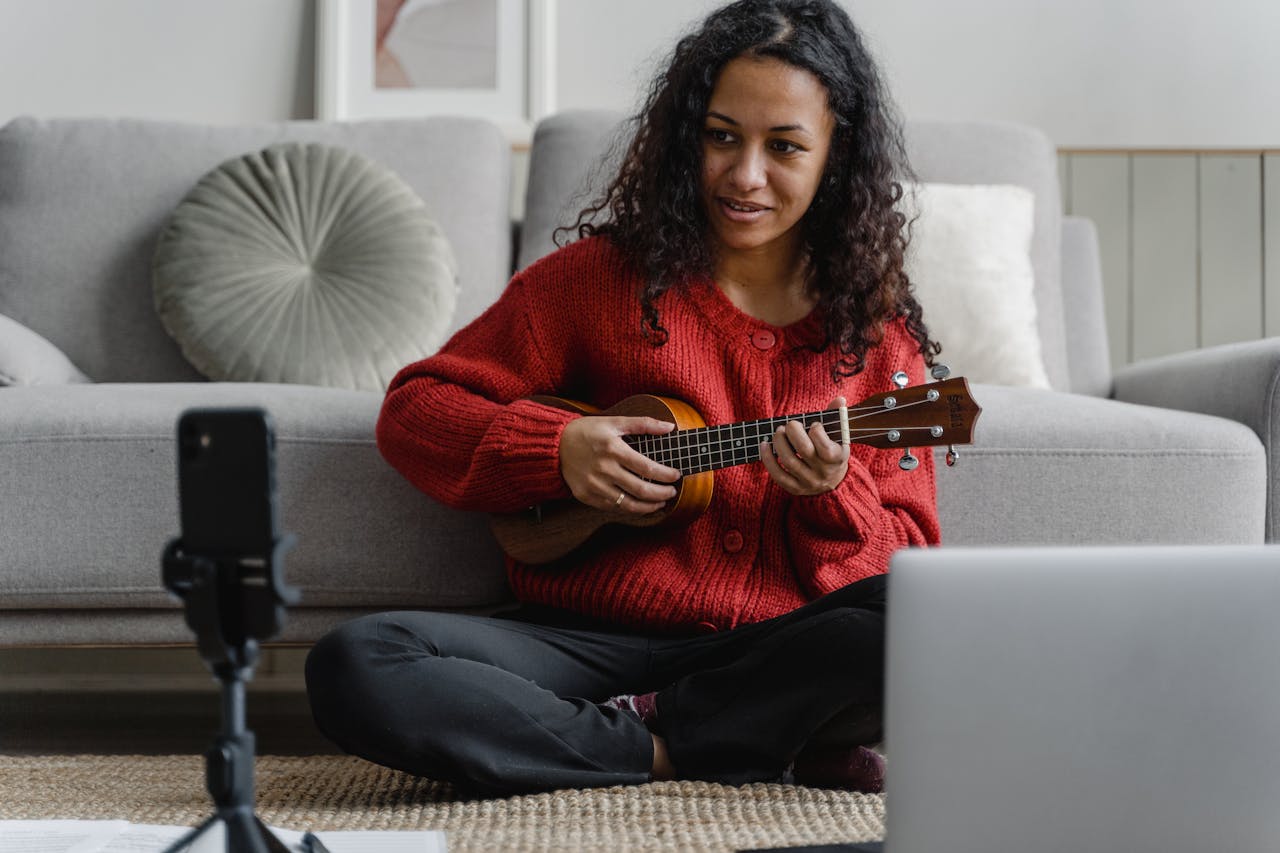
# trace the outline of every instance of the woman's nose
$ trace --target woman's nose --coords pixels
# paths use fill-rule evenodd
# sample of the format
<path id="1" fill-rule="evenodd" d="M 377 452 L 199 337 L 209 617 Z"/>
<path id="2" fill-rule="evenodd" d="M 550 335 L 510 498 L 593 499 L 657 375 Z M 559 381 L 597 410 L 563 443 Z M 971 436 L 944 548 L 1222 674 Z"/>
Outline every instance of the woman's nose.
<path id="1" fill-rule="evenodd" d="M 734 188 L 744 190 L 753 190 L 763 187 L 766 183 L 766 161 L 762 151 L 751 148 L 743 147 L 733 165 L 731 172 L 731 178 Z"/>

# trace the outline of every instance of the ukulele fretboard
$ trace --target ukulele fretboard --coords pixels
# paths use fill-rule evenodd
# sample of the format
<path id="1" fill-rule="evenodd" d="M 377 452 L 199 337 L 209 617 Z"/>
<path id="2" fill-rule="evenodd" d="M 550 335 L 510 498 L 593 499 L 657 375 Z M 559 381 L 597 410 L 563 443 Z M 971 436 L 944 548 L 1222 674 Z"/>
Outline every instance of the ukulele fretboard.
<path id="1" fill-rule="evenodd" d="M 791 421 L 800 421 L 807 430 L 818 422 L 833 441 L 841 442 L 845 427 L 839 408 L 708 427 L 679 430 L 662 436 L 646 435 L 623 436 L 625 441 L 644 456 L 679 470 L 686 476 L 760 460 L 760 443 L 772 439 L 775 430 Z M 924 444 L 935 444 L 945 431 L 940 424 L 918 424 L 905 420 L 885 425 L 883 416 L 906 409 L 934 404 L 940 396 L 936 389 L 930 389 L 922 399 L 900 404 L 891 397 L 870 405 L 864 404 L 846 409 L 849 442 L 873 442 L 877 439 L 887 439 L 892 445 L 907 446 L 914 437 Z M 860 427 L 855 422 L 865 419 L 876 425 Z"/>
<path id="2" fill-rule="evenodd" d="M 760 460 L 760 443 L 771 438 L 776 430 L 790 421 L 800 421 L 807 431 L 814 423 L 821 423 L 828 436 L 839 443 L 841 434 L 840 418 L 837 409 L 678 431 L 663 436 L 645 435 L 624 436 L 624 440 L 641 454 L 662 464 L 679 469 L 685 476 Z"/>

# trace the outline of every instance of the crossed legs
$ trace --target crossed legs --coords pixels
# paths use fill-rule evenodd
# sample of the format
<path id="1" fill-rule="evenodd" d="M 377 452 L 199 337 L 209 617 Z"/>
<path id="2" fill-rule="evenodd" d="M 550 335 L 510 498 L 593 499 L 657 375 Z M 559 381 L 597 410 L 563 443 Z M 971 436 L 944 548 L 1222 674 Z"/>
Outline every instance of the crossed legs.
<path id="1" fill-rule="evenodd" d="M 873 578 L 832 593 L 787 615 L 722 633 L 686 638 L 652 637 L 558 628 L 512 620 L 429 612 L 385 613 L 347 622 L 321 640 L 307 659 L 306 676 L 313 713 L 321 731 L 346 751 L 387 766 L 496 794 L 563 788 L 639 783 L 669 775 L 737 784 L 775 779 L 815 733 L 834 741 L 875 741 L 883 679 L 884 578 Z M 658 726 L 653 733 L 633 714 L 599 704 L 615 694 L 657 692 Z"/>

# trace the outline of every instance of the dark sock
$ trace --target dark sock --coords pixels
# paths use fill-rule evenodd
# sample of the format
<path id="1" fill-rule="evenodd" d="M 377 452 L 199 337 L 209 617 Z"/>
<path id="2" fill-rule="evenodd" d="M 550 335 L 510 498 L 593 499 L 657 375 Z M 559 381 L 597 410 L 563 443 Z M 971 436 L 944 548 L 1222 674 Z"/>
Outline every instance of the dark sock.
<path id="1" fill-rule="evenodd" d="M 795 759 L 788 775 L 797 784 L 815 787 L 836 788 L 867 793 L 880 793 L 884 791 L 885 759 L 870 748 L 862 746 L 848 747 L 817 747 L 807 746 Z"/>

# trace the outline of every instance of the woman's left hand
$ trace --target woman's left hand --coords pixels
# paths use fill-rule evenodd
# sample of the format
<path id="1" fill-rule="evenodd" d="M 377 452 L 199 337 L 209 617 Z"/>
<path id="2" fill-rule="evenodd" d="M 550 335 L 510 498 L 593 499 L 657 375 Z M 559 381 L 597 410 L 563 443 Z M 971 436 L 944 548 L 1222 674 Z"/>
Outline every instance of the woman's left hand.
<path id="1" fill-rule="evenodd" d="M 849 450 L 829 437 L 820 423 L 814 423 L 807 432 L 799 421 L 790 421 L 775 432 L 772 442 L 766 441 L 760 445 L 761 460 L 775 483 L 792 495 L 815 495 L 827 493 L 839 486 L 848 471 Z M 829 410 L 845 404 L 844 397 L 837 397 L 828 405 Z"/>

